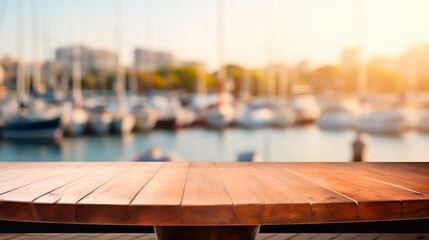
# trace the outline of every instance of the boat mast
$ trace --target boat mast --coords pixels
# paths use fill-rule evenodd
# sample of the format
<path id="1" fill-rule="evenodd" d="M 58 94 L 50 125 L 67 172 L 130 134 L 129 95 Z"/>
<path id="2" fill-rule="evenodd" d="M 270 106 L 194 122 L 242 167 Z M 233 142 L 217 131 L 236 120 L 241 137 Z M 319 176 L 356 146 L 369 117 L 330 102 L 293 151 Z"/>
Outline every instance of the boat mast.
<path id="1" fill-rule="evenodd" d="M 24 39 L 23 37 L 25 25 L 25 17 L 24 12 L 25 4 L 24 0 L 19 0 L 18 4 L 17 13 L 18 11 L 17 27 L 18 31 L 17 32 L 17 53 L 18 57 L 17 62 L 17 91 L 18 103 L 23 104 L 25 100 L 25 74 L 24 51 Z"/>
<path id="2" fill-rule="evenodd" d="M 197 63 L 197 87 L 196 85 L 197 92 L 199 95 L 206 94 L 206 86 L 204 72 L 205 74 L 204 65 L 201 63 Z"/>
<path id="3" fill-rule="evenodd" d="M 364 10 L 365 4 L 364 0 L 358 0 L 358 35 L 359 53 L 358 71 L 357 75 L 358 81 L 358 94 L 361 101 L 366 97 L 367 77 L 365 64 L 364 57 Z"/>
<path id="4" fill-rule="evenodd" d="M 38 7 L 38 0 L 33 0 L 33 44 L 32 42 L 33 54 L 32 74 L 33 80 L 33 89 L 36 93 L 40 93 L 41 91 L 41 72 L 39 62 L 39 38 Z"/>
<path id="5" fill-rule="evenodd" d="M 80 24 L 79 9 L 79 0 L 74 0 L 73 13 L 73 46 L 72 50 L 73 60 L 72 64 L 73 84 L 73 101 L 76 106 L 80 106 L 82 99 L 81 82 L 82 78 L 81 63 L 81 47 L 79 44 L 79 28 Z"/>
<path id="6" fill-rule="evenodd" d="M 223 61 L 224 39 L 224 18 L 223 12 L 224 4 L 224 0 L 218 0 L 217 11 L 217 43 L 218 65 L 218 72 L 217 76 L 218 88 L 218 105 L 222 105 L 224 101 L 224 92 L 226 73 Z"/>
<path id="7" fill-rule="evenodd" d="M 117 50 L 116 73 L 116 89 L 117 93 L 118 109 L 126 109 L 125 95 L 124 80 L 124 76 L 123 72 L 121 59 L 122 51 L 122 33 L 121 29 L 122 25 L 122 7 L 121 0 L 116 0 L 116 40 Z"/>

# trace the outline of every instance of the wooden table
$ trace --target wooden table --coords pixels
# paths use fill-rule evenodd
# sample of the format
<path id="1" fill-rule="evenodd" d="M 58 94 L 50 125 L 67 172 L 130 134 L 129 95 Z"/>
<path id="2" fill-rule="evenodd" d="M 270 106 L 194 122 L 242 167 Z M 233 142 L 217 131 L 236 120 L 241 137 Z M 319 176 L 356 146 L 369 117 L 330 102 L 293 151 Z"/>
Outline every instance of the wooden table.
<path id="1" fill-rule="evenodd" d="M 239 239 L 255 239 L 260 225 L 370 221 L 429 218 L 429 163 L 196 163 L 184 163 L 81 162 L 9 163 L 0 163 L 0 220 L 70 223 L 103 224 L 154 225 L 158 239 L 206 239 L 209 234 L 214 239 L 232 238 Z"/>

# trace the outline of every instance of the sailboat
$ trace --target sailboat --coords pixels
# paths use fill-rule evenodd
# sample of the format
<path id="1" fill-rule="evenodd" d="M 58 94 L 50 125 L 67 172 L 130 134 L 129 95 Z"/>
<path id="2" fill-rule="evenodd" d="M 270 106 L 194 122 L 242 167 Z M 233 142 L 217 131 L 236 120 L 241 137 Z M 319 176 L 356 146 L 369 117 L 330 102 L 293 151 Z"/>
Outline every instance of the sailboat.
<path id="1" fill-rule="evenodd" d="M 135 66 L 135 70 L 133 75 L 132 84 L 129 85 L 132 87 L 132 94 L 134 95 L 132 98 L 133 102 L 132 103 L 132 112 L 136 119 L 135 127 L 137 131 L 144 132 L 152 130 L 155 126 L 157 122 L 159 117 L 157 111 L 152 105 L 148 97 L 146 96 L 138 96 L 137 71 L 140 70 L 139 66 Z M 149 61 L 152 62 L 152 57 L 150 57 Z M 149 72 L 148 76 L 153 73 Z"/>
<path id="2" fill-rule="evenodd" d="M 114 114 L 113 123 L 113 127 L 116 132 L 120 134 L 125 134 L 130 133 L 133 129 L 135 125 L 136 119 L 134 115 L 129 112 L 125 94 L 125 82 L 123 70 L 121 62 L 122 49 L 121 42 L 121 10 L 122 12 L 121 4 L 121 0 L 116 0 L 117 28 L 116 36 L 117 38 L 117 50 L 116 73 L 116 86 L 117 104 L 117 108 Z"/>
<path id="3" fill-rule="evenodd" d="M 72 54 L 73 60 L 72 64 L 73 82 L 72 96 L 73 102 L 72 101 L 73 106 L 69 110 L 64 113 L 62 119 L 64 128 L 67 133 L 74 136 L 78 136 L 83 134 L 87 127 L 88 119 L 89 118 L 87 113 L 82 107 L 82 98 L 81 82 L 82 78 L 81 69 L 81 53 L 82 47 L 77 44 L 76 40 L 72 49 Z M 75 17 L 74 26 L 75 28 L 74 35 L 76 39 L 78 34 L 79 20 L 78 16 L 79 10 L 77 5 L 78 1 L 75 0 L 74 13 Z"/>
<path id="4" fill-rule="evenodd" d="M 249 95 L 249 86 L 248 82 L 249 82 L 247 70 L 245 70 L 244 78 L 244 82 L 243 86 L 245 89 L 242 95 L 244 98 L 244 104 L 240 104 L 241 106 L 238 111 L 236 120 L 239 125 L 244 128 L 260 128 L 269 126 L 273 123 L 274 115 L 273 110 L 275 106 L 272 103 L 271 99 L 258 98 L 246 103 L 245 99 Z"/>
<path id="5" fill-rule="evenodd" d="M 41 113 L 29 111 L 28 104 L 27 105 L 28 98 L 25 93 L 26 89 L 25 82 L 25 66 L 23 60 L 23 49 L 24 41 L 23 36 L 24 26 L 24 2 L 21 0 L 18 5 L 18 29 L 17 33 L 19 60 L 18 58 L 17 81 L 17 97 L 19 105 L 17 113 L 6 120 L 1 130 L 1 137 L 9 139 L 54 139 L 62 136 L 62 130 L 60 127 L 61 120 L 59 115 L 52 116 Z"/>
<path id="6" fill-rule="evenodd" d="M 208 127 L 213 128 L 226 128 L 231 124 L 235 117 L 235 110 L 232 105 L 229 104 L 224 101 L 225 96 L 224 88 L 226 76 L 227 75 L 225 67 L 223 65 L 223 0 L 218 0 L 218 53 L 219 69 L 217 75 L 218 94 L 217 97 L 217 104 L 208 110 L 206 117 L 206 122 Z"/>
<path id="7" fill-rule="evenodd" d="M 321 115 L 316 121 L 320 128 L 331 130 L 343 130 L 355 127 L 358 114 L 359 114 L 357 105 L 350 101 L 340 102 L 341 101 L 336 101 L 329 104 L 322 109 Z"/>
<path id="8" fill-rule="evenodd" d="M 278 104 L 279 106 L 275 112 L 275 115 L 273 121 L 273 126 L 275 127 L 282 128 L 291 126 L 295 121 L 295 117 L 294 113 L 290 108 L 288 104 L 288 86 L 287 71 L 284 67 L 280 66 L 279 77 L 279 89 Z"/>
<path id="9" fill-rule="evenodd" d="M 201 63 L 197 65 L 197 71 L 198 73 L 196 81 L 196 87 L 197 93 L 193 94 L 190 99 L 190 103 L 188 105 L 189 108 L 195 112 L 195 121 L 194 123 L 199 126 L 206 126 L 206 121 L 205 123 L 207 111 L 209 105 L 209 101 L 207 93 L 206 84 L 204 74 L 205 72 L 202 64 Z"/>
<path id="10" fill-rule="evenodd" d="M 372 110 L 367 106 L 368 102 L 367 89 L 367 77 L 365 65 L 363 59 L 363 51 L 364 47 L 363 36 L 364 24 L 363 18 L 364 14 L 364 0 L 359 0 L 359 32 L 360 60 L 358 74 L 359 97 L 361 98 L 362 108 L 363 109 L 362 114 L 357 121 L 357 129 L 364 132 L 380 134 L 399 135 L 403 134 L 409 127 L 410 123 L 406 109 L 403 108 L 401 103 L 402 99 L 399 99 L 399 104 L 397 104 L 379 109 Z"/>
<path id="11" fill-rule="evenodd" d="M 158 114 L 154 108 L 150 103 L 148 99 L 139 97 L 135 99 L 135 103 L 133 105 L 133 109 L 132 111 L 136 119 L 135 127 L 137 131 L 142 131 L 144 132 L 152 130 L 157 122 L 158 118 Z"/>
<path id="12" fill-rule="evenodd" d="M 419 116 L 417 124 L 417 130 L 421 131 L 422 132 L 429 133 L 429 103 L 426 103 L 420 111 L 419 114 Z"/>

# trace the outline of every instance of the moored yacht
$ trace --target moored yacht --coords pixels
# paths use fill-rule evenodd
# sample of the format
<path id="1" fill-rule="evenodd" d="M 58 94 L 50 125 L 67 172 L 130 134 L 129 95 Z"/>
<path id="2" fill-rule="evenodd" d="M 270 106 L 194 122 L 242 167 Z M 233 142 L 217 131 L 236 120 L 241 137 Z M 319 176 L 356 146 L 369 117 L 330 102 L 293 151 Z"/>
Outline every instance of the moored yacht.
<path id="1" fill-rule="evenodd" d="M 342 130 L 351 128 L 355 127 L 358 115 L 357 110 L 346 104 L 340 103 L 333 103 L 335 104 L 330 104 L 323 109 L 320 117 L 316 121 L 319 126 L 324 129 L 335 130 Z"/>
<path id="2" fill-rule="evenodd" d="M 237 122 L 241 127 L 248 128 L 258 128 L 270 126 L 273 122 L 274 116 L 273 110 L 263 102 L 259 101 L 253 101 L 246 105 L 237 115 Z"/>
<path id="3" fill-rule="evenodd" d="M 402 109 L 396 108 L 391 109 L 375 111 L 363 114 L 360 116 L 357 122 L 357 126 L 356 126 L 358 130 L 370 133 L 384 134 L 395 135 L 399 135 L 403 133 L 407 130 L 409 126 L 409 122 L 407 118 L 406 112 Z"/>
<path id="4" fill-rule="evenodd" d="M 416 126 L 417 130 L 418 130 L 422 132 L 429 133 L 429 104 L 426 104 L 426 106 L 420 110 L 419 115 L 419 117 Z"/>
<path id="5" fill-rule="evenodd" d="M 292 110 L 294 111 L 295 117 L 295 121 L 298 123 L 307 123 L 315 121 L 319 116 L 320 114 L 320 110 L 315 97 L 312 95 L 298 95 L 293 98 L 292 103 Z"/>
<path id="6" fill-rule="evenodd" d="M 230 126 L 233 121 L 235 117 L 235 111 L 233 106 L 229 104 L 226 103 L 214 106 L 207 111 L 206 118 L 206 123 L 208 127 L 212 128 L 221 129 Z"/>
<path id="7" fill-rule="evenodd" d="M 149 131 L 153 129 L 154 128 L 158 118 L 158 115 L 155 109 L 147 102 L 142 99 L 136 103 L 133 108 L 133 113 L 136 119 L 135 127 L 137 131 Z"/>
<path id="8" fill-rule="evenodd" d="M 135 116 L 129 112 L 126 108 L 123 108 L 119 107 L 119 108 L 115 113 L 113 117 L 113 123 L 112 121 L 113 128 L 117 134 L 127 134 L 131 132 L 135 126 L 136 120 Z"/>
<path id="9" fill-rule="evenodd" d="M 113 119 L 113 115 L 111 111 L 107 108 L 107 106 L 103 104 L 100 104 L 88 110 L 89 114 L 89 120 L 88 122 L 90 130 L 94 133 L 98 135 L 105 135 L 109 133 Z"/>

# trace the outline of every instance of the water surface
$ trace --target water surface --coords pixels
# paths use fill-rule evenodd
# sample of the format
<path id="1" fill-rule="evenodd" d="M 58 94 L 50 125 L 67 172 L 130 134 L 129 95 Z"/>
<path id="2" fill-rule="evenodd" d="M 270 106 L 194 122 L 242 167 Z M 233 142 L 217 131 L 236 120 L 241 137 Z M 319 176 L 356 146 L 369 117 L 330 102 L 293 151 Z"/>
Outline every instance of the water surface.
<path id="1" fill-rule="evenodd" d="M 249 130 L 235 128 L 222 131 L 209 130 L 197 128 L 180 130 L 176 132 L 170 131 L 156 131 L 149 133 L 136 133 L 124 136 L 115 135 L 99 136 L 66 137 L 58 142 L 21 142 L 0 140 L 0 161 L 132 161 L 137 155 L 145 152 L 151 147 L 159 147 L 167 154 L 174 154 L 180 156 L 183 161 L 236 161 L 238 153 L 253 151 L 258 153 L 264 161 L 351 161 L 351 144 L 355 136 L 354 131 L 330 131 L 322 130 L 314 125 L 307 126 L 284 129 L 277 129 L 269 128 L 265 129 Z M 369 135 L 368 140 L 368 161 L 429 161 L 429 135 L 422 134 L 411 131 L 400 137 Z"/>

